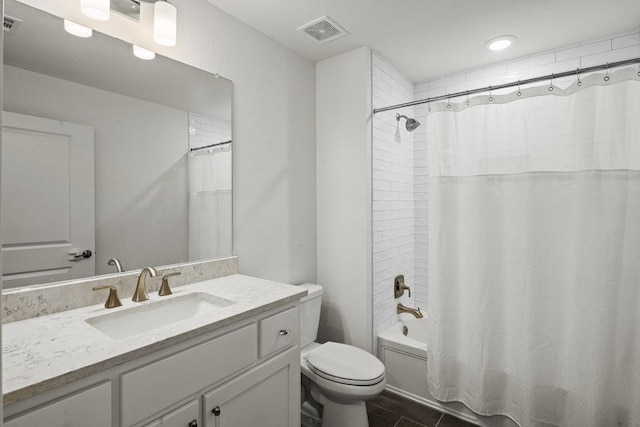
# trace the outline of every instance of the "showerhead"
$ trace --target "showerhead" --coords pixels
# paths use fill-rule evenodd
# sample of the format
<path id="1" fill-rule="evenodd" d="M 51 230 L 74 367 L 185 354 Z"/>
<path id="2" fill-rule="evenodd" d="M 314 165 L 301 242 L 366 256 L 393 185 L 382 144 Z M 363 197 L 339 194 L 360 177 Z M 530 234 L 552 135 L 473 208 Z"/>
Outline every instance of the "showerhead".
<path id="1" fill-rule="evenodd" d="M 396 118 L 398 122 L 401 118 L 405 118 L 406 120 L 406 127 L 407 131 L 411 132 L 415 130 L 419 125 L 420 127 L 420 122 L 412 118 L 408 118 L 407 116 L 403 115 L 396 114 Z"/>

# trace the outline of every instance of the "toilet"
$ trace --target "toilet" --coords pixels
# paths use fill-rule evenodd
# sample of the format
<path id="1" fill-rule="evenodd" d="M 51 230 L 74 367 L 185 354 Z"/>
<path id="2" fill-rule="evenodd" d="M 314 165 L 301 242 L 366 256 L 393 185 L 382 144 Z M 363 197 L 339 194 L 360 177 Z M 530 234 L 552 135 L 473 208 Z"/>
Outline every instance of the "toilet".
<path id="1" fill-rule="evenodd" d="M 378 395 L 383 391 L 386 385 L 385 367 L 375 356 L 357 347 L 333 342 L 327 342 L 323 344 L 316 343 L 323 290 L 321 286 L 313 284 L 302 284 L 309 294 L 301 299 L 300 312 L 300 335 L 302 386 L 302 426 L 340 427 L 369 427 L 365 401 Z M 321 412 L 321 424 L 317 423 Z M 323 406 L 318 409 L 318 404 Z"/>

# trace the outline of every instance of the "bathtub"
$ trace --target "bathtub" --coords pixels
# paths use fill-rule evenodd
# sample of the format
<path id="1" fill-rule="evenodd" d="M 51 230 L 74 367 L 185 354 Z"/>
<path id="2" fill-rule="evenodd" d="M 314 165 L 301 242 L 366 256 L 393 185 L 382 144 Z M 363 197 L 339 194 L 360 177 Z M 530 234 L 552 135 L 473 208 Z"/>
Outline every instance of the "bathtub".
<path id="1" fill-rule="evenodd" d="M 384 364 L 386 369 L 387 383 L 386 390 L 435 409 L 452 415 L 474 424 L 485 427 L 519 427 L 510 418 L 502 416 L 482 416 L 475 413 L 459 402 L 444 402 L 436 400 L 430 393 L 428 389 L 427 368 L 427 346 L 428 322 L 427 318 L 418 319 L 414 318 L 407 318 L 395 324 L 390 328 L 379 335 L 377 340 L 378 356 Z"/>

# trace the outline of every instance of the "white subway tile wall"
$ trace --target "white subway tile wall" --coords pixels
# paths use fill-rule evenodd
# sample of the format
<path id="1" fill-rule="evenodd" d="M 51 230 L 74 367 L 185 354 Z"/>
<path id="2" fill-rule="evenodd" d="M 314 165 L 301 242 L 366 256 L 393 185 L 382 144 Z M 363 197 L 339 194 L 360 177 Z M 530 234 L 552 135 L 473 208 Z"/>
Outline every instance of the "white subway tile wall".
<path id="1" fill-rule="evenodd" d="M 426 311 L 428 294 L 428 188 L 426 118 L 428 106 L 423 104 L 412 107 L 375 114 L 373 121 L 373 314 L 374 338 L 398 319 L 394 308 L 398 301 Z M 414 84 L 374 52 L 373 58 L 373 106 L 376 108 L 493 85 L 521 80 L 538 76 L 640 57 L 640 29 L 621 34 L 568 46 L 552 51 L 461 72 Z M 396 302 L 392 294 L 393 278 L 397 274 L 404 274 L 408 285 L 412 287 L 412 298 L 404 296 Z M 395 118 L 396 112 L 415 118 L 424 124 L 411 133 L 404 128 L 404 120 L 398 123 Z M 560 85 L 571 82 L 571 78 L 553 81 Z"/>
<path id="2" fill-rule="evenodd" d="M 197 113 L 189 112 L 189 142 L 190 148 L 195 148 L 212 144 L 231 140 L 231 121 L 205 116 Z"/>
<path id="3" fill-rule="evenodd" d="M 414 242 L 415 236 L 414 213 L 414 134 L 405 129 L 405 119 L 396 120 L 396 113 L 414 117 L 414 108 L 406 108 L 401 110 L 379 113 L 373 117 L 373 166 L 372 170 L 373 204 L 372 224 L 373 232 L 373 314 L 374 337 L 397 321 L 396 302 L 393 296 L 394 277 L 401 274 L 405 276 L 405 281 L 412 289 L 412 299 L 406 293 L 399 301 L 409 306 L 414 306 L 415 251 Z M 372 62 L 373 84 L 372 94 L 374 107 L 403 103 L 414 100 L 414 84 L 374 53 Z"/>

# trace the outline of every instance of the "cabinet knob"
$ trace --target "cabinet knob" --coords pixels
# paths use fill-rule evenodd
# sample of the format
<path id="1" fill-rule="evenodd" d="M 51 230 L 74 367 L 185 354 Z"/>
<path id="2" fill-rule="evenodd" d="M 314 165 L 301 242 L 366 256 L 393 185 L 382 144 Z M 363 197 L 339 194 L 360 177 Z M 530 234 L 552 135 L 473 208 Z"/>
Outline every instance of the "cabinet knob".
<path id="1" fill-rule="evenodd" d="M 198 427 L 198 425 L 197 420 L 192 420 L 194 421 L 189 422 L 188 427 Z"/>
<path id="2" fill-rule="evenodd" d="M 213 408 L 211 412 L 216 416 L 219 416 L 221 412 L 221 410 L 219 406 L 217 406 Z"/>
<path id="3" fill-rule="evenodd" d="M 280 329 L 279 335 L 281 335 L 282 336 L 287 335 L 291 332 L 290 329 L 282 329 L 281 331 Z"/>

